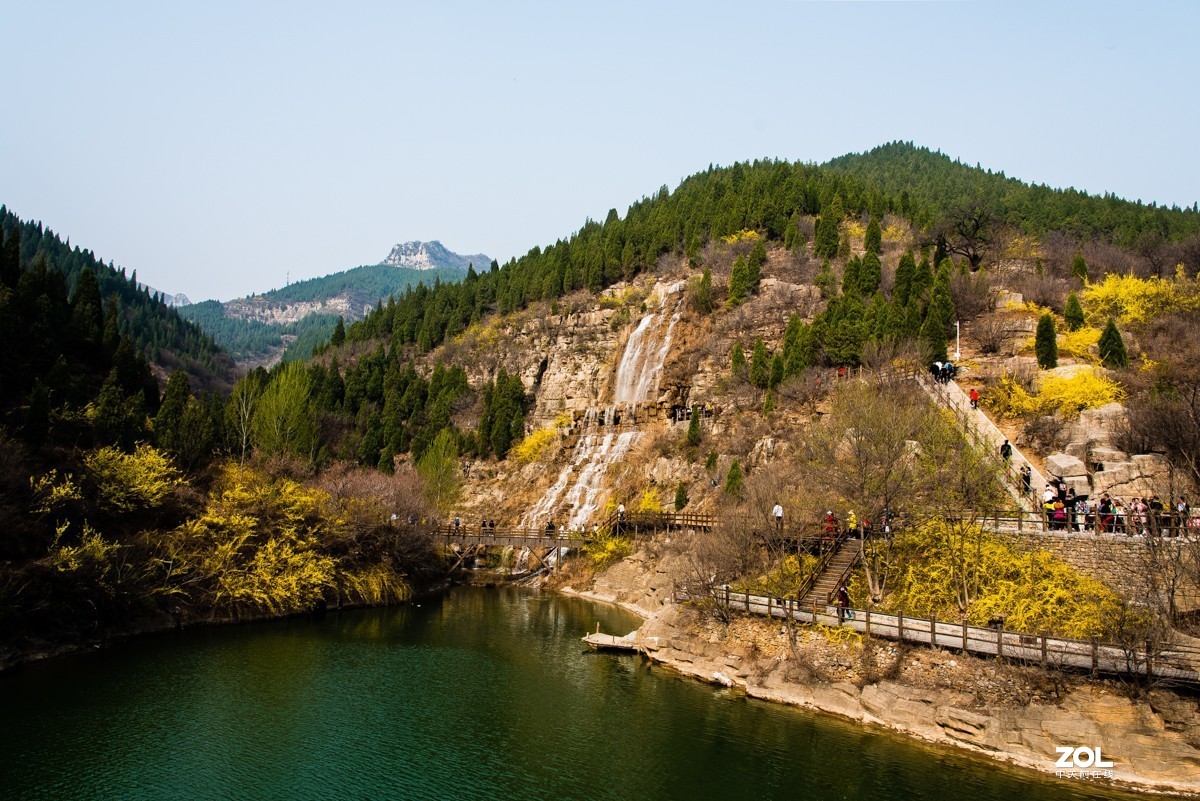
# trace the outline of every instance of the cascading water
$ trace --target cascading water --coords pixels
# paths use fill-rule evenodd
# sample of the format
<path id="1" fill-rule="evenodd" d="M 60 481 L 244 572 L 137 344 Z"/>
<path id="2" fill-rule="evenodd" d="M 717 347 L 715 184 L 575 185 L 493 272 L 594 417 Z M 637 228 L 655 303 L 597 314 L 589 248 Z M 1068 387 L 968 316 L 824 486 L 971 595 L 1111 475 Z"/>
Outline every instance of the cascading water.
<path id="1" fill-rule="evenodd" d="M 582 530 L 599 507 L 603 479 L 610 465 L 623 459 L 642 434 L 636 429 L 619 433 L 587 434 L 581 437 L 569 462 L 560 473 L 555 482 L 521 520 L 524 527 L 540 527 L 553 518 L 555 511 L 564 507 L 569 510 L 565 530 Z M 604 411 L 598 418 L 606 425 L 613 425 L 618 407 L 627 407 L 631 410 L 657 392 L 659 380 L 670 346 L 673 329 L 679 318 L 678 300 L 665 326 L 663 322 L 669 304 L 683 286 L 681 281 L 667 288 L 657 310 L 643 317 L 630 335 L 615 375 L 613 399 L 615 406 Z M 589 412 L 585 419 L 592 422 L 596 417 Z"/>

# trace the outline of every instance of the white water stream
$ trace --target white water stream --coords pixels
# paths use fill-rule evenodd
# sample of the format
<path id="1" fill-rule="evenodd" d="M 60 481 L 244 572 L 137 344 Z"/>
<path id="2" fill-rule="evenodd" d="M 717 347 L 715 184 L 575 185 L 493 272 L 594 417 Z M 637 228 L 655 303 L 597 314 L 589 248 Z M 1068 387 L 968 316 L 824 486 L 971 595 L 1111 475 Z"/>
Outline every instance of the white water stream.
<path id="1" fill-rule="evenodd" d="M 588 434 L 581 437 L 570 459 L 553 484 L 523 518 L 522 527 L 541 528 L 550 520 L 569 531 L 586 528 L 599 506 L 604 478 L 610 465 L 624 459 L 641 435 L 640 429 L 618 433 Z M 656 395 L 664 363 L 670 348 L 673 329 L 680 316 L 678 294 L 683 285 L 680 281 L 667 288 L 657 309 L 642 318 L 629 337 L 615 375 L 613 400 L 616 407 L 624 406 L 630 409 Z M 613 408 L 603 415 L 606 422 L 613 420 Z M 669 318 L 667 308 L 674 297 L 675 301 Z"/>

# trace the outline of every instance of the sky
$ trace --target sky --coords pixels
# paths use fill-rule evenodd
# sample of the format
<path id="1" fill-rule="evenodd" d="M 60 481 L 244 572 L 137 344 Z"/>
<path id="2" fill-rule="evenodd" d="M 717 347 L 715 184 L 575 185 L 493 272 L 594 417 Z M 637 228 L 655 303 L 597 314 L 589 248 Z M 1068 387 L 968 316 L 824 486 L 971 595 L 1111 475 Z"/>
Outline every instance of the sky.
<path id="1" fill-rule="evenodd" d="M 162 291 L 223 300 L 382 260 L 395 242 L 437 239 L 457 253 L 486 253 L 502 261 L 568 236 L 584 224 L 712 165 L 764 157 L 815 162 L 904 139 L 1025 180 L 1183 206 L 1200 200 L 1200 158 L 1197 154 L 1200 2 L 975 2 L 830 0 L 465 2 L 73 2 L 0 0 L 0 73 L 7 77 L 0 109 L 0 202 L 23 219 L 34 219 Z"/>

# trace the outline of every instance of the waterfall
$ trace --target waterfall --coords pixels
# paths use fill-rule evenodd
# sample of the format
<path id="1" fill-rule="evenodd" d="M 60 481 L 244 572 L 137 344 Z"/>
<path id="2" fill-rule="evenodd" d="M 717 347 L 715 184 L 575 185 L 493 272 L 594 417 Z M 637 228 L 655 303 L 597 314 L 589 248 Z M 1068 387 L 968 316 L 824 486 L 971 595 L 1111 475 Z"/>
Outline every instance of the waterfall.
<path id="1" fill-rule="evenodd" d="M 523 518 L 522 527 L 541 529 L 549 519 L 569 530 L 584 529 L 599 506 L 604 477 L 610 465 L 625 458 L 641 435 L 641 431 L 633 430 L 618 434 L 610 433 L 602 435 L 587 434 L 581 437 L 568 463 L 551 486 Z M 669 350 L 674 326 L 680 317 L 678 299 L 672 312 L 668 318 L 667 305 L 683 286 L 683 282 L 677 282 L 666 289 L 657 310 L 645 315 L 630 334 L 615 374 L 613 405 L 602 412 L 604 423 L 611 425 L 618 407 L 632 407 L 649 399 L 657 393 L 662 370 Z M 570 509 L 568 520 L 554 519 L 553 515 L 561 506 Z"/>

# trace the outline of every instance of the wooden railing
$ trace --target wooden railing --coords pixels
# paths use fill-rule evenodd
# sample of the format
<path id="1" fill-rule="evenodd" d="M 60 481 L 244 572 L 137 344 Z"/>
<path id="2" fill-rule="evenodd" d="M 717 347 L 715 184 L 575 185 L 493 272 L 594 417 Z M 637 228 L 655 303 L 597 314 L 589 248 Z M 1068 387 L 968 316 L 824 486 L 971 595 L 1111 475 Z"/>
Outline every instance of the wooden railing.
<path id="1" fill-rule="evenodd" d="M 873 636 L 934 647 L 949 648 L 979 655 L 1010 658 L 1047 667 L 1069 667 L 1098 673 L 1164 679 L 1200 687 L 1200 648 L 1186 645 L 1168 645 L 1161 647 L 1140 647 L 1096 640 L 1081 640 L 1009 631 L 1000 626 L 994 628 L 968 625 L 965 620 L 954 623 L 853 609 L 841 613 L 829 606 L 816 603 L 805 607 L 797 600 L 735 592 L 726 586 L 716 588 L 704 598 L 713 600 L 731 610 L 806 623 L 817 623 L 848 628 Z M 679 603 L 693 600 L 686 591 L 677 589 L 674 597 Z"/>

